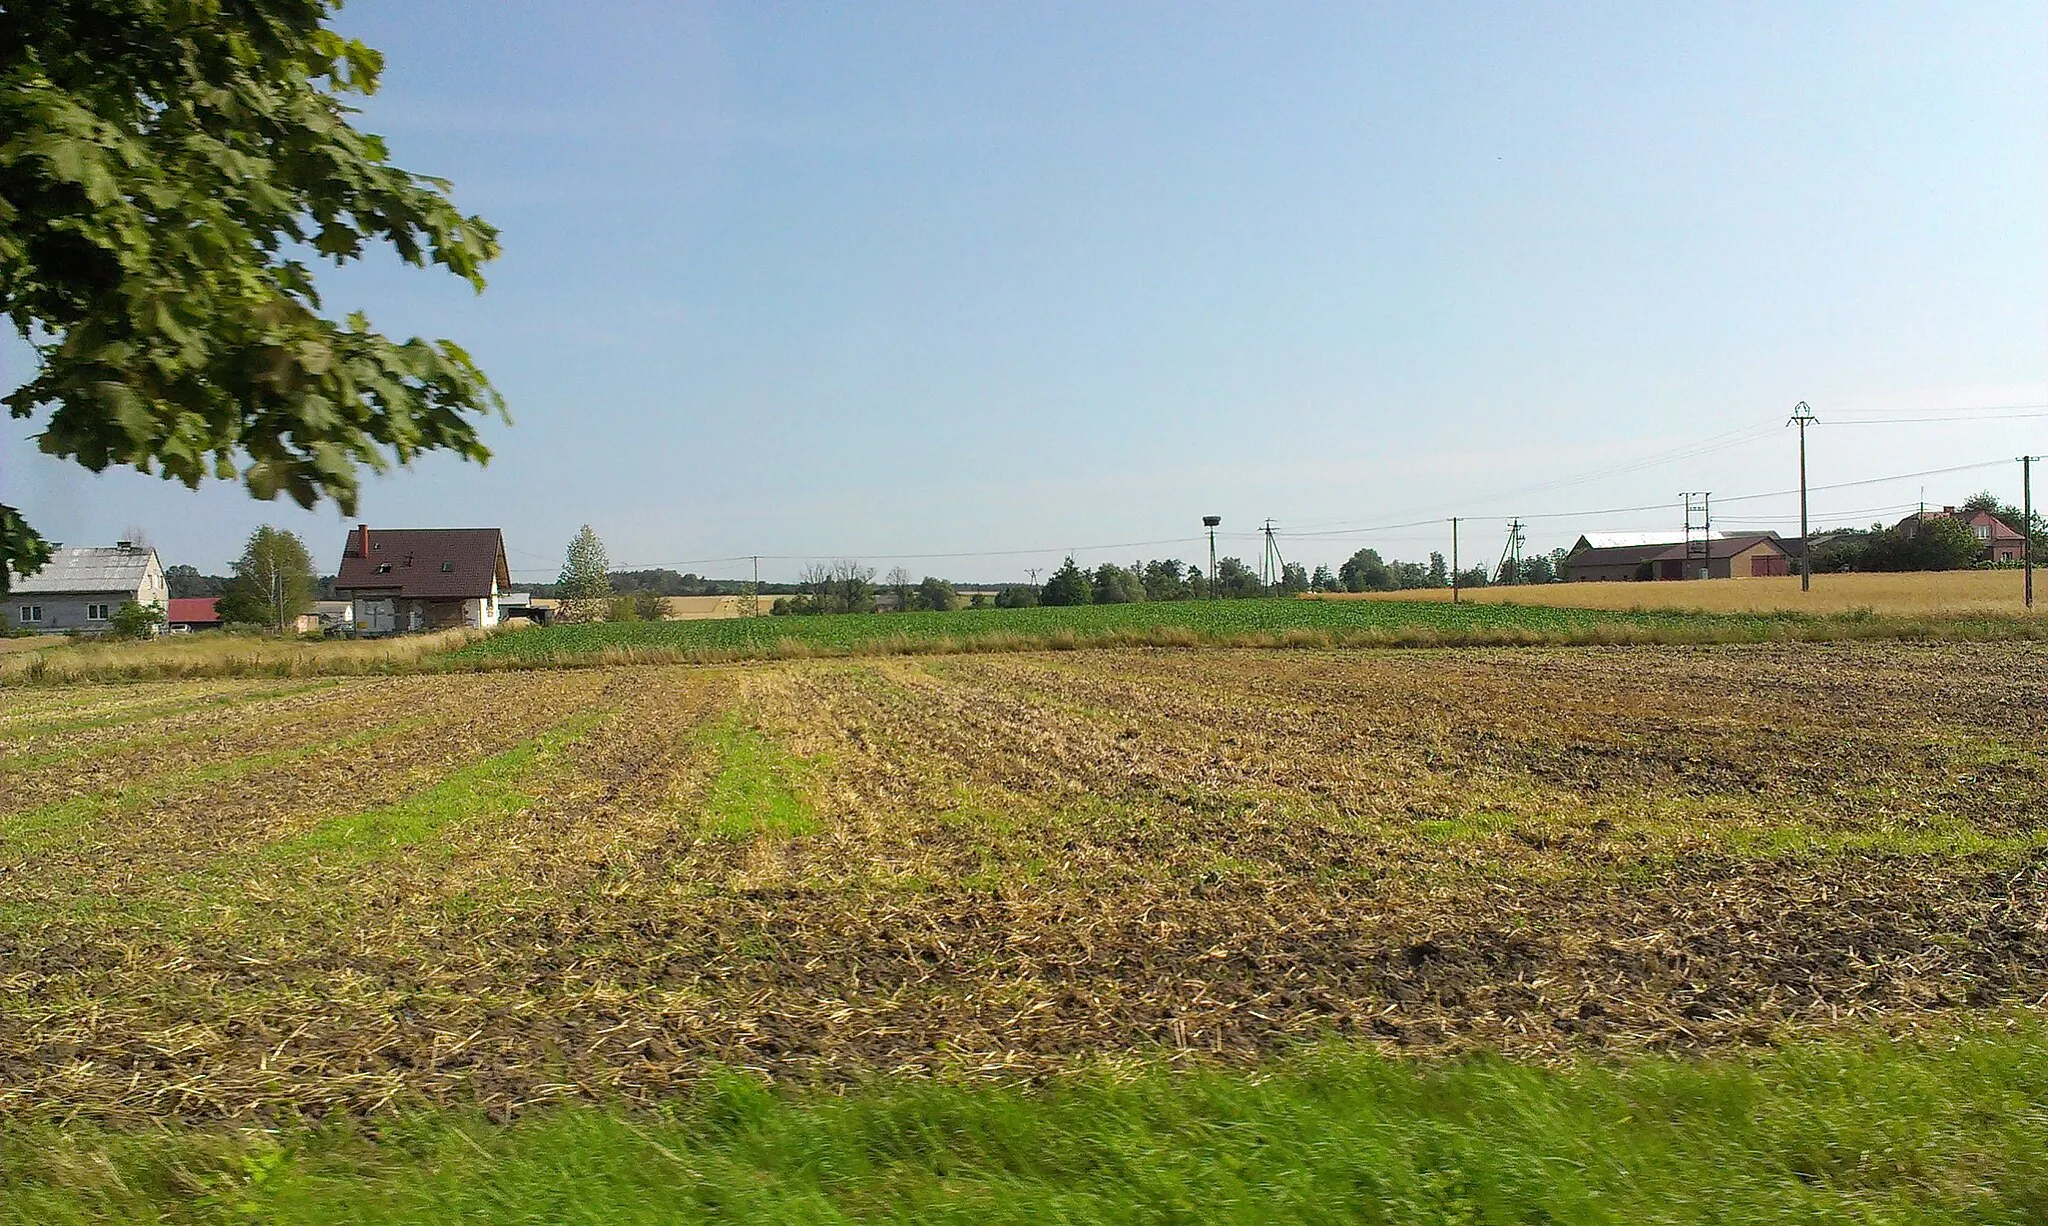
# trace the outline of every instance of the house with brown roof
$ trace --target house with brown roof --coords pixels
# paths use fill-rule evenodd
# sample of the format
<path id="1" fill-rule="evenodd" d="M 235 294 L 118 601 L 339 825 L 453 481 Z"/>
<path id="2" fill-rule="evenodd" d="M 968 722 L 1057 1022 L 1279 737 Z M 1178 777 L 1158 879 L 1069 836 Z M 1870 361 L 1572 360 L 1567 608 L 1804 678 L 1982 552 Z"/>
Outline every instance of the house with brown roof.
<path id="1" fill-rule="evenodd" d="M 1909 540 L 1917 536 L 1924 523 L 1945 518 L 1959 518 L 1971 528 L 1981 545 L 1980 561 L 1999 562 L 2023 561 L 2027 542 L 2024 535 L 1984 509 L 1964 514 L 1951 505 L 1939 511 L 1922 510 L 1900 521 L 1896 528 L 1899 535 Z"/>
<path id="2" fill-rule="evenodd" d="M 1787 575 L 1790 571 L 1788 550 L 1774 533 L 1724 533 L 1693 542 L 1690 552 L 1685 540 L 1657 539 L 1630 534 L 1582 536 L 1565 558 L 1565 571 L 1569 581 L 1645 581 L 1696 578 L 1743 578 Z"/>
<path id="3" fill-rule="evenodd" d="M 373 530 L 363 523 L 348 534 L 334 586 L 336 597 L 352 602 L 351 624 L 358 635 L 378 635 L 463 627 L 485 628 L 498 625 L 500 597 L 510 587 L 509 570 L 501 530 L 494 528 Z"/>

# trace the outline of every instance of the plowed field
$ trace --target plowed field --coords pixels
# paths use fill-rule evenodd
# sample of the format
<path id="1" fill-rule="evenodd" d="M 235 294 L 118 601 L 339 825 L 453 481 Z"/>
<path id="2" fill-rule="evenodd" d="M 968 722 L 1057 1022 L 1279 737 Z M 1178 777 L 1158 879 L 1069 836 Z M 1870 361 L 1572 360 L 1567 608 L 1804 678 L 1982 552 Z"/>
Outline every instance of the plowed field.
<path id="1" fill-rule="evenodd" d="M 0 691 L 0 1110 L 203 1119 L 444 1100 L 504 1111 L 563 1097 L 657 1098 L 720 1062 L 805 1081 L 888 1071 L 1025 1077 L 1132 1053 L 1240 1063 L 1330 1033 L 1420 1054 L 1495 1047 L 1519 1056 L 1742 1043 L 1854 1024 L 1909 1028 L 1938 1013 L 2039 1008 L 2048 979 L 2048 646 L 1887 644 L 1437 652 L 1129 650 L 348 679 L 193 682 Z"/>

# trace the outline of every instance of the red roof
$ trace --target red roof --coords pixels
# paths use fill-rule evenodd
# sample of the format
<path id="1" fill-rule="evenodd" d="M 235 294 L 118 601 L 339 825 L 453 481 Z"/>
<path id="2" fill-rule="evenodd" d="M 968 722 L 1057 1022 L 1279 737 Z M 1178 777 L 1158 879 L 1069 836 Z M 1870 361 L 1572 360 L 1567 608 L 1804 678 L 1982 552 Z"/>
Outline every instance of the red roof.
<path id="1" fill-rule="evenodd" d="M 217 598 L 170 598 L 167 604 L 167 622 L 173 624 L 219 623 L 221 619 L 216 608 Z"/>
<path id="2" fill-rule="evenodd" d="M 1965 520 L 1973 526 L 1987 526 L 1991 529 L 1989 539 L 1994 541 L 2015 542 L 2025 541 L 2024 534 L 2012 528 L 2002 520 L 1986 511 L 1980 511 Z"/>
<path id="3" fill-rule="evenodd" d="M 489 596 L 494 578 L 500 592 L 511 587 L 501 530 L 494 528 L 432 529 L 372 529 L 361 525 L 348 534 L 334 586 L 337 592 L 363 591 L 434 600 L 463 600 Z"/>

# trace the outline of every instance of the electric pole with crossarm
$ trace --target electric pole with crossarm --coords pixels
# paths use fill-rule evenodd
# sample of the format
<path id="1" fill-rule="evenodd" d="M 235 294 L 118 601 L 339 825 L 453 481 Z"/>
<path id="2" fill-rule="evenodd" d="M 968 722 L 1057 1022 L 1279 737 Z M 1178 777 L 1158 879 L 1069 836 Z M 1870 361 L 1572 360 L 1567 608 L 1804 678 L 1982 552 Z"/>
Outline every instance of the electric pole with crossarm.
<path id="1" fill-rule="evenodd" d="M 1797 426 L 1799 433 L 1799 466 L 1801 539 L 1801 592 L 1810 591 L 1811 566 L 1808 515 L 1806 446 L 1806 428 L 1817 420 L 1807 403 L 1801 400 L 1794 408 L 1789 423 Z"/>

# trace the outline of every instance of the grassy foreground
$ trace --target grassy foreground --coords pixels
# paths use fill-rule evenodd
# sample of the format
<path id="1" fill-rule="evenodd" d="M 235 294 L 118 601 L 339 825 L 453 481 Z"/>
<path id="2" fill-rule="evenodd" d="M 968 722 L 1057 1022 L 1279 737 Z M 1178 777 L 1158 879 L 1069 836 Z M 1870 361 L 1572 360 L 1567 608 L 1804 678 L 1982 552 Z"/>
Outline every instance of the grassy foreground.
<path id="1" fill-rule="evenodd" d="M 1544 1070 L 1485 1058 L 1442 1065 L 1402 1063 L 1335 1046 L 1309 1051 L 1257 1074 L 1147 1070 L 1127 1079 L 1100 1075 L 1029 1091 L 896 1083 L 838 1096 L 781 1096 L 744 1077 L 723 1078 L 659 1113 L 567 1106 L 496 1125 L 468 1114 L 428 1113 L 284 1130 L 108 1132 L 52 1125 L 0 1126 L 0 1223 L 173 1222 L 353 1223 L 450 1222 L 644 1223 L 689 1221 L 1035 1223 L 1043 1222 L 1732 1223 L 2021 1223 L 2048 1219 L 2048 1035 L 2032 1022 L 1924 1043 L 1844 1039 L 1790 1046 L 1750 1060 L 1649 1058 Z"/>

